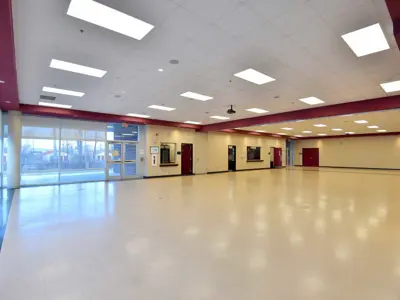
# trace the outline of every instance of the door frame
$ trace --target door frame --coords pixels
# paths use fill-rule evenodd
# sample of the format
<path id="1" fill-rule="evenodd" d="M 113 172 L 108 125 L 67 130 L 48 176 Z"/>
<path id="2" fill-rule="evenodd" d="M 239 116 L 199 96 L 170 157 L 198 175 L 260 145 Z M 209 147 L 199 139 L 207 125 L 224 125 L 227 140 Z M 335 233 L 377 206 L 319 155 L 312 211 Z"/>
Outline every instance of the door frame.
<path id="1" fill-rule="evenodd" d="M 114 181 L 131 179 L 136 178 L 136 175 L 132 175 L 128 176 L 125 175 L 126 168 L 126 164 L 130 164 L 137 163 L 136 158 L 134 159 L 136 160 L 128 159 L 130 160 L 125 159 L 125 145 L 129 144 L 133 144 L 136 145 L 136 152 L 137 150 L 137 144 L 139 143 L 132 141 L 107 141 L 106 144 L 106 170 L 105 168 L 106 176 L 106 181 Z M 111 144 L 120 144 L 121 146 L 120 160 L 110 160 L 109 145 Z M 113 164 L 119 164 L 121 172 L 120 176 L 110 176 L 109 173 L 109 166 Z"/>
<path id="2" fill-rule="evenodd" d="M 234 173 L 237 169 L 237 156 L 236 145 L 228 145 L 228 171 L 233 171 Z M 230 164 L 229 155 L 229 147 L 233 147 L 234 151 L 234 169 L 232 170 L 230 169 L 229 162 Z"/>
<path id="3" fill-rule="evenodd" d="M 193 144 L 191 143 L 181 143 L 181 175 L 185 176 L 192 175 L 194 174 L 193 169 Z M 190 174 L 184 174 L 183 171 L 183 165 L 182 161 L 183 153 L 183 149 L 182 149 L 184 145 L 189 145 L 191 150 L 190 156 L 191 166 L 191 170 Z"/>

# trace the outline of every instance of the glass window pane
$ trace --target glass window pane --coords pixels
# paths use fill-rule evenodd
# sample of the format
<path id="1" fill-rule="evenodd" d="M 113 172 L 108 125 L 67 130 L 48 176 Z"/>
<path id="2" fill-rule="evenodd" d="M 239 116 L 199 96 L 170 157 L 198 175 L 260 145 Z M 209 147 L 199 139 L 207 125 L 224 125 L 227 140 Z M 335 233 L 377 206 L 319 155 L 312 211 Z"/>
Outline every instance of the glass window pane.
<path id="1" fill-rule="evenodd" d="M 109 123 L 111 124 L 107 124 L 107 140 L 111 141 L 115 140 L 126 141 L 138 141 L 139 139 L 139 126 L 137 125 L 128 124 L 114 123 Z"/>
<path id="2" fill-rule="evenodd" d="M 122 175 L 121 168 L 121 163 L 110 163 L 108 167 L 108 173 L 109 177 L 120 177 Z"/>
<path id="3" fill-rule="evenodd" d="M 108 144 L 108 160 L 111 161 L 120 161 L 122 157 L 122 144 L 120 143 L 110 143 L 112 144 Z"/>
<path id="4" fill-rule="evenodd" d="M 135 161 L 136 159 L 136 144 L 131 143 L 127 143 L 123 145 L 125 145 L 124 158 L 126 160 L 131 160 Z"/>
<path id="5" fill-rule="evenodd" d="M 58 144 L 58 140 L 54 139 L 27 139 L 23 138 L 21 142 L 21 185 L 30 185 L 47 184 L 58 183 L 59 153 Z"/>
<path id="6" fill-rule="evenodd" d="M 124 176 L 127 177 L 136 175 L 136 163 L 125 163 L 124 166 L 124 174 L 125 172 Z"/>

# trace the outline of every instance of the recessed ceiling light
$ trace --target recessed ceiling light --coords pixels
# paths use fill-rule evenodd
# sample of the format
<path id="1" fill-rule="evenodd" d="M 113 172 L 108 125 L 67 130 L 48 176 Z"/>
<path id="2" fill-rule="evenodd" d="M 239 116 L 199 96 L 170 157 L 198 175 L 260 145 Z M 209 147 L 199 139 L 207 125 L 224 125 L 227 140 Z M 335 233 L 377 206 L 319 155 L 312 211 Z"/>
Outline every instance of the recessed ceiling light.
<path id="1" fill-rule="evenodd" d="M 5 82 L 6 81 L 0 80 L 0 84 L 4 84 Z"/>
<path id="2" fill-rule="evenodd" d="M 245 110 L 247 111 L 260 114 L 264 113 L 268 113 L 268 111 L 263 109 L 257 108 L 250 108 Z"/>
<path id="3" fill-rule="evenodd" d="M 318 127 L 326 127 L 326 125 L 324 124 L 316 124 L 313 126 Z"/>
<path id="4" fill-rule="evenodd" d="M 295 137 L 302 137 L 302 135 L 295 135 Z"/>
<path id="5" fill-rule="evenodd" d="M 222 120 L 226 120 L 231 119 L 229 117 L 219 116 L 210 116 L 210 118 Z"/>
<path id="6" fill-rule="evenodd" d="M 376 129 L 380 127 L 375 125 L 374 125 L 372 126 L 368 126 L 368 128 L 372 129 Z"/>
<path id="7" fill-rule="evenodd" d="M 50 93 L 53 93 L 65 95 L 78 97 L 82 97 L 86 94 L 85 93 L 68 90 L 55 88 L 44 86 L 46 87 L 43 87 L 42 91 Z"/>
<path id="8" fill-rule="evenodd" d="M 387 132 L 387 130 L 381 129 L 382 130 L 377 130 L 377 132 Z"/>
<path id="9" fill-rule="evenodd" d="M 306 120 L 296 120 L 296 122 L 304 122 Z"/>
<path id="10" fill-rule="evenodd" d="M 183 97 L 185 97 L 187 98 L 201 101 L 205 101 L 213 99 L 213 97 L 208 96 L 192 92 L 189 91 L 180 95 Z"/>
<path id="11" fill-rule="evenodd" d="M 161 69 L 158 69 L 159 72 L 163 72 L 165 70 Z"/>
<path id="12" fill-rule="evenodd" d="M 64 61 L 59 60 L 55 59 L 52 59 L 50 65 L 51 68 L 59 69 L 60 70 L 72 72 L 90 76 L 101 78 L 108 72 L 106 71 L 89 67 Z"/>
<path id="13" fill-rule="evenodd" d="M 262 130 L 254 130 L 257 132 L 262 133 L 266 133 L 266 131 Z"/>
<path id="14" fill-rule="evenodd" d="M 151 105 L 147 107 L 149 108 L 161 110 L 168 111 L 172 111 L 176 110 L 176 108 L 172 108 L 164 106 L 156 105 Z"/>
<path id="15" fill-rule="evenodd" d="M 355 134 L 355 132 L 345 132 L 345 134 L 349 134 L 350 135 Z"/>
<path id="16" fill-rule="evenodd" d="M 381 86 L 385 91 L 387 93 L 395 92 L 400 91 L 400 81 L 393 81 L 395 82 L 390 82 L 381 84 Z"/>
<path id="17" fill-rule="evenodd" d="M 325 103 L 324 101 L 315 97 L 307 97 L 309 98 L 305 98 L 299 99 L 299 101 L 303 102 L 310 105 L 315 105 Z"/>
<path id="18" fill-rule="evenodd" d="M 343 131 L 343 129 L 337 128 L 333 128 L 332 131 Z"/>
<path id="19" fill-rule="evenodd" d="M 302 131 L 302 133 L 309 134 L 313 133 L 311 132 L 313 131 Z"/>
<path id="20" fill-rule="evenodd" d="M 71 0 L 67 13 L 67 14 L 71 16 L 96 25 L 119 33 L 133 38 L 139 40 L 146 36 L 154 27 L 153 25 L 147 23 L 97 2 L 89 0 Z"/>
<path id="21" fill-rule="evenodd" d="M 342 37 L 344 40 L 356 55 L 358 57 L 360 57 L 389 49 L 390 47 L 386 39 L 382 29 L 379 23 L 363 28 L 359 30 L 342 35 Z"/>
<path id="22" fill-rule="evenodd" d="M 353 122 L 356 122 L 354 123 L 361 124 L 365 124 L 369 122 L 365 120 L 358 120 Z"/>
<path id="23" fill-rule="evenodd" d="M 4 101 L 7 103 L 11 103 L 11 101 Z"/>
<path id="24" fill-rule="evenodd" d="M 321 133 L 322 134 L 318 134 L 318 136 L 327 136 L 327 134 Z"/>
<path id="25" fill-rule="evenodd" d="M 234 76 L 238 77 L 247 81 L 260 85 L 277 80 L 264 74 L 255 70 L 250 68 L 241 72 L 234 74 Z"/>
<path id="26" fill-rule="evenodd" d="M 150 116 L 141 114 L 129 113 L 130 114 L 126 114 L 126 116 L 134 117 L 145 118 L 150 118 Z"/>
<path id="27" fill-rule="evenodd" d="M 185 121 L 184 123 L 188 124 L 199 125 L 201 124 L 201 122 L 191 121 Z"/>
<path id="28" fill-rule="evenodd" d="M 285 133 L 278 133 L 276 134 L 283 135 L 288 135 Z"/>
<path id="29" fill-rule="evenodd" d="M 287 130 L 290 131 L 288 130 L 293 130 L 293 128 L 285 127 L 280 129 Z"/>
<path id="30" fill-rule="evenodd" d="M 44 102 L 38 102 L 38 105 L 43 106 L 51 107 L 62 108 L 70 108 L 73 106 L 71 105 L 67 105 L 54 103 Z"/>

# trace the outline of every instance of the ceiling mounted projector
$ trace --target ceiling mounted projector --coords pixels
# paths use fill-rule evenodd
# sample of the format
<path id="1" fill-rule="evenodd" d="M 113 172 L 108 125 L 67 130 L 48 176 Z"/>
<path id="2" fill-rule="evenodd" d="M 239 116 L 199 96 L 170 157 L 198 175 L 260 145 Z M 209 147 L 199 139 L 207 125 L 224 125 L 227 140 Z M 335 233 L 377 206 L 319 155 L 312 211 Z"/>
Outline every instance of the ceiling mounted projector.
<path id="1" fill-rule="evenodd" d="M 234 114 L 237 112 L 233 109 L 233 105 L 231 105 L 230 109 L 227 110 L 227 114 Z"/>

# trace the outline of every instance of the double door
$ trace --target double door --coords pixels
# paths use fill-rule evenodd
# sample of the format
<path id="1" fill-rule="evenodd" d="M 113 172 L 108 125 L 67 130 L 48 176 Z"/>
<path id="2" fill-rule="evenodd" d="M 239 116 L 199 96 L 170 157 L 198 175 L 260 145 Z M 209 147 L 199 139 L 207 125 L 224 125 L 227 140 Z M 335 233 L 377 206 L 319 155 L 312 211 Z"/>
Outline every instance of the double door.
<path id="1" fill-rule="evenodd" d="M 106 165 L 107 180 L 120 180 L 131 179 L 137 177 L 136 172 L 136 158 L 137 144 L 133 142 L 108 142 L 107 145 L 107 167 Z"/>

